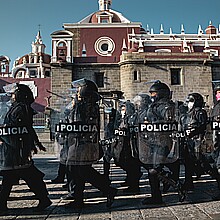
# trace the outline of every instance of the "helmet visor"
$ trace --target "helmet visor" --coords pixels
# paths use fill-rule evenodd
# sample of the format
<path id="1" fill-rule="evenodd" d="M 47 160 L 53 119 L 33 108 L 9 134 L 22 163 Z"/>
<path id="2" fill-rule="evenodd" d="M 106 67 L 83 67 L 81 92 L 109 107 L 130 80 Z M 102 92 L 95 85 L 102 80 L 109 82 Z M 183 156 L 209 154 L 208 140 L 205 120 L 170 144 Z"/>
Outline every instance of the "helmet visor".
<path id="1" fill-rule="evenodd" d="M 17 88 L 18 90 L 18 86 L 17 83 L 11 83 L 13 84 L 9 84 L 5 86 L 3 86 L 4 91 L 9 94 L 10 94 L 14 93 Z"/>
<path id="2" fill-rule="evenodd" d="M 86 85 L 86 81 L 83 77 L 82 79 L 76 80 L 72 82 L 72 86 L 75 88 L 85 86 Z"/>

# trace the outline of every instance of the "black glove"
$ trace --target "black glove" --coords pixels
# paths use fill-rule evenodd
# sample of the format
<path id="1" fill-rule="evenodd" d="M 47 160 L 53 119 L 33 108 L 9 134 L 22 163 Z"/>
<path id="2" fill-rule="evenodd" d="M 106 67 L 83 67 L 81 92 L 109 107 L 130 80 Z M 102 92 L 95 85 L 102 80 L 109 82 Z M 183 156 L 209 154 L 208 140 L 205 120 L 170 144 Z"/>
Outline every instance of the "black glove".
<path id="1" fill-rule="evenodd" d="M 40 142 L 36 144 L 40 151 L 42 151 L 46 152 L 46 148 L 43 146 L 41 142 Z"/>
<path id="2" fill-rule="evenodd" d="M 37 154 L 38 152 L 37 148 L 35 147 L 32 149 L 34 154 Z"/>

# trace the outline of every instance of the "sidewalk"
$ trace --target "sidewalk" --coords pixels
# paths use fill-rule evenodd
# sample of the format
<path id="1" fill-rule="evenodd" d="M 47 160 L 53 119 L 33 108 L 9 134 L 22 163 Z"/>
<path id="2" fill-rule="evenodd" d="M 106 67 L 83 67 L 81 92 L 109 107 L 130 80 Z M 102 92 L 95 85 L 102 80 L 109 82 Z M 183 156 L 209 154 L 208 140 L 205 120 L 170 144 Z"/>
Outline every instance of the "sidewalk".
<path id="1" fill-rule="evenodd" d="M 62 184 L 53 184 L 49 181 L 56 176 L 59 162 L 53 155 L 37 155 L 34 159 L 37 167 L 45 173 L 45 181 L 53 204 L 46 210 L 40 213 L 33 212 L 32 207 L 35 207 L 38 203 L 33 194 L 28 188 L 24 181 L 20 179 L 20 184 L 14 186 L 8 204 L 9 210 L 7 214 L 0 215 L 0 219 L 26 219 L 33 219 L 37 220 L 44 219 L 56 220 L 60 219 L 69 220 L 119 220 L 124 219 L 128 220 L 159 219 L 165 220 L 188 219 L 220 219 L 220 201 L 212 201 L 210 197 L 218 192 L 216 181 L 211 179 L 209 176 L 202 176 L 202 178 L 195 182 L 195 189 L 193 192 L 189 192 L 186 199 L 183 203 L 178 202 L 178 194 L 172 189 L 163 197 L 165 202 L 163 206 L 145 206 L 140 203 L 146 196 L 150 196 L 150 190 L 147 178 L 147 172 L 143 169 L 144 173 L 140 182 L 141 192 L 137 195 L 129 195 L 123 193 L 123 187 L 120 187 L 120 183 L 122 183 L 125 177 L 125 173 L 119 168 L 112 164 L 111 167 L 111 178 L 113 187 L 118 188 L 118 193 L 111 209 L 106 209 L 106 197 L 103 197 L 103 194 L 89 184 L 86 185 L 85 196 L 85 207 L 81 210 L 75 210 L 64 206 L 69 202 L 60 200 L 61 196 L 67 193 L 62 187 Z M 100 163 L 95 165 L 96 169 L 102 172 L 102 164 Z"/>

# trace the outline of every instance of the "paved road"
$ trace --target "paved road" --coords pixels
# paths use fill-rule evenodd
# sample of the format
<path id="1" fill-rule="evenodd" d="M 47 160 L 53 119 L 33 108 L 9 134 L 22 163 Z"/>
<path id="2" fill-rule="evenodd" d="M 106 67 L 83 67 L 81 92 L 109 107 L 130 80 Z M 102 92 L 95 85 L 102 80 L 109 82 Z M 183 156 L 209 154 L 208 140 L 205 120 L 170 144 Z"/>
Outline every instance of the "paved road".
<path id="1" fill-rule="evenodd" d="M 85 196 L 85 207 L 81 210 L 75 210 L 64 206 L 68 203 L 59 198 L 67 193 L 62 187 L 62 184 L 53 184 L 49 181 L 56 176 L 58 162 L 53 155 L 39 155 L 34 159 L 37 167 L 41 169 L 45 174 L 45 181 L 47 185 L 51 199 L 54 203 L 48 209 L 39 213 L 34 213 L 32 207 L 35 207 L 38 203 L 33 194 L 28 188 L 25 183 L 21 180 L 19 185 L 14 186 L 8 204 L 10 211 L 6 214 L 0 215 L 0 219 L 32 219 L 41 220 L 39 219 L 60 220 L 58 219 L 67 220 L 119 220 L 124 219 L 128 220 L 159 219 L 165 220 L 188 219 L 220 219 L 220 201 L 212 201 L 210 197 L 218 192 L 217 183 L 208 176 L 204 176 L 199 180 L 195 182 L 195 190 L 188 193 L 186 201 L 182 203 L 178 202 L 178 198 L 177 194 L 174 190 L 170 190 L 168 193 L 164 194 L 164 205 L 160 206 L 145 206 L 140 203 L 146 196 L 150 196 L 150 190 L 147 178 L 147 174 L 145 170 L 143 170 L 144 173 L 140 182 L 141 190 L 140 194 L 136 195 L 123 194 L 123 188 L 119 186 L 123 181 L 125 177 L 125 173 L 120 169 L 112 164 L 111 169 L 112 186 L 119 188 L 118 193 L 111 209 L 106 209 L 106 198 L 96 189 L 89 184 L 86 185 Z M 102 172 L 102 163 L 95 165 L 95 168 Z"/>

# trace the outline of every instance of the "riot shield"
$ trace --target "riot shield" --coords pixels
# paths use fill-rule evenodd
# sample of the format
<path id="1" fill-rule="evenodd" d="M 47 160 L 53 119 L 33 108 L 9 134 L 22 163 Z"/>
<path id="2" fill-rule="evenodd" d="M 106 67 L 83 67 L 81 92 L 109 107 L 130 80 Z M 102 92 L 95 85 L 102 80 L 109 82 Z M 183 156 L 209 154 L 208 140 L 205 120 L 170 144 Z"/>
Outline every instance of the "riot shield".
<path id="1" fill-rule="evenodd" d="M 100 143 L 101 146 L 104 154 L 104 158 L 106 162 L 110 163 L 111 159 L 113 158 L 117 158 L 117 155 L 119 155 L 120 149 L 120 143 L 119 139 L 115 134 L 115 130 L 117 130 L 119 126 L 120 122 L 121 115 L 120 115 L 119 111 L 114 108 L 115 107 L 113 102 L 111 101 L 113 100 L 103 99 L 102 102 L 104 111 L 103 112 L 103 117 L 102 117 L 104 124 L 104 136 L 101 138 Z"/>
<path id="2" fill-rule="evenodd" d="M 101 152 L 99 147 L 100 125 L 100 116 L 99 107 L 97 103 L 97 98 L 92 95 L 96 95 L 99 93 L 92 92 L 92 84 L 96 88 L 94 82 L 85 79 L 85 84 L 77 81 L 72 82 L 72 86 L 76 89 L 77 93 L 73 103 L 68 115 L 67 120 L 61 122 L 56 125 L 56 132 L 60 133 L 67 136 L 67 144 L 68 148 L 67 161 L 68 164 L 79 164 L 84 165 L 93 163 L 100 159 Z M 87 88 L 88 81 L 90 83 Z M 88 88 L 91 93 L 88 93 Z"/>
<path id="3" fill-rule="evenodd" d="M 68 89 L 59 94 L 53 93 L 50 94 L 57 96 L 56 106 L 60 106 L 56 109 L 50 109 L 50 114 L 49 116 L 51 133 L 54 138 L 54 148 L 55 154 L 60 161 L 60 163 L 65 164 L 67 159 L 68 147 L 68 135 L 65 133 L 61 133 L 56 131 L 56 128 L 57 124 L 62 123 L 68 123 L 69 121 L 69 117 L 71 110 L 73 106 L 72 101 L 75 97 L 77 92 L 73 89 Z"/>
<path id="4" fill-rule="evenodd" d="M 146 114 L 148 108 L 151 102 L 150 97 L 149 95 L 143 92 L 141 92 L 131 100 L 133 101 L 135 108 L 135 113 L 130 116 L 128 121 L 129 127 L 130 139 L 130 143 L 131 147 L 132 155 L 134 158 L 139 158 L 138 139 L 138 126 L 141 121 L 143 121 Z"/>
<path id="5" fill-rule="evenodd" d="M 172 113 L 170 116 L 170 120 L 164 120 L 158 117 L 158 120 L 150 121 L 150 115 L 152 118 L 152 113 L 156 118 L 157 114 L 155 108 L 159 108 L 156 104 L 152 103 L 149 107 L 149 109 L 145 112 L 140 113 L 139 117 L 138 134 L 138 144 L 139 158 L 142 163 L 151 165 L 156 166 L 160 164 L 167 164 L 175 162 L 179 157 L 179 152 L 180 138 L 184 136 L 179 128 L 178 118 L 179 112 L 174 105 L 170 108 L 173 108 Z M 167 107 L 166 105 L 161 107 L 163 109 L 169 108 L 169 104 Z"/>

